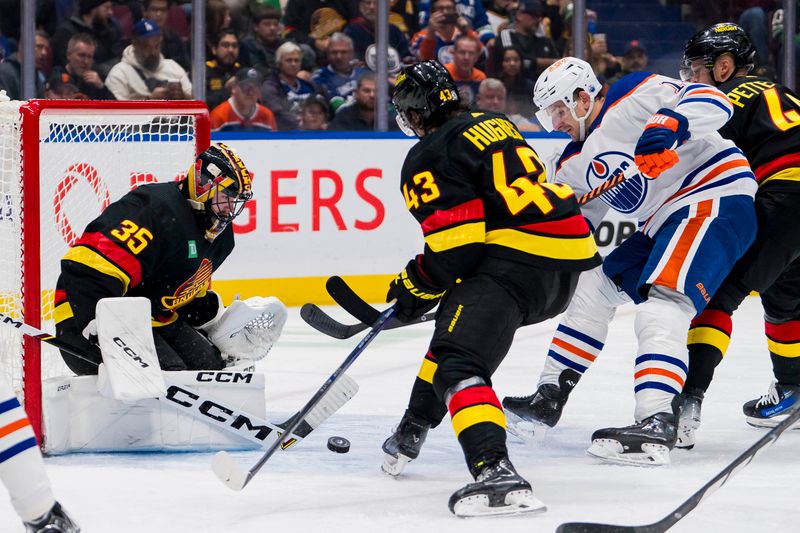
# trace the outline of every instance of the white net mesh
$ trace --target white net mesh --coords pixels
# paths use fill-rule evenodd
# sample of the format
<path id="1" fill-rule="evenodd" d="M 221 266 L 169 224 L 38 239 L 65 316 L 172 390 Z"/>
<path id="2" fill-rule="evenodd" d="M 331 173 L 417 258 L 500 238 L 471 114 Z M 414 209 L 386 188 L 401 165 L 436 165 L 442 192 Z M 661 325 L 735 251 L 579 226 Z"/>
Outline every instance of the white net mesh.
<path id="1" fill-rule="evenodd" d="M 3 251 L 0 261 L 0 310 L 15 319 L 23 319 L 22 260 L 22 224 L 38 223 L 40 228 L 39 269 L 41 280 L 41 330 L 53 333 L 53 292 L 60 270 L 60 259 L 85 228 L 106 206 L 140 184 L 180 179 L 194 159 L 196 148 L 195 130 L 196 120 L 193 114 L 174 114 L 164 111 L 125 111 L 108 104 L 97 110 L 73 109 L 44 109 L 38 118 L 39 174 L 32 177 L 33 169 L 26 169 L 28 180 L 38 178 L 40 220 L 35 222 L 30 216 L 20 217 L 21 154 L 28 136 L 21 133 L 20 102 L 0 103 L 0 225 L 0 245 Z M 0 366 L 17 391 L 22 392 L 22 353 L 19 333 L 4 325 L 0 330 Z M 42 379 L 69 373 L 56 349 L 42 344 Z"/>
<path id="2" fill-rule="evenodd" d="M 21 225 L 21 127 L 19 119 L 20 102 L 0 103 L 0 250 L 0 313 L 16 318 L 22 316 L 22 299 L 21 286 L 22 282 Z M 21 335 L 9 327 L 2 326 L 0 330 L 0 370 L 18 393 L 22 388 L 22 376 L 21 361 L 18 356 L 21 351 Z"/>

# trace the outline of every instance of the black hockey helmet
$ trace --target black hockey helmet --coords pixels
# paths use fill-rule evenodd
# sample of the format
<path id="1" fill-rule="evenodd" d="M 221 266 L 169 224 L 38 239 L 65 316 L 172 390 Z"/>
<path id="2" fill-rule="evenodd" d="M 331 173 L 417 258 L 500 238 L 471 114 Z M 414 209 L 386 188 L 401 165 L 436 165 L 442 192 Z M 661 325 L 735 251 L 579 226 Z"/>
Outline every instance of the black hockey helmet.
<path id="1" fill-rule="evenodd" d="M 204 211 L 207 223 L 206 239 L 213 240 L 234 219 L 243 211 L 246 202 L 252 197 L 252 177 L 238 154 L 222 143 L 217 143 L 199 154 L 188 171 L 185 186 L 185 193 L 190 203 L 195 209 Z M 231 203 L 223 209 L 218 205 Z"/>
<path id="2" fill-rule="evenodd" d="M 737 68 L 745 68 L 749 72 L 754 66 L 755 49 L 750 38 L 742 27 L 734 23 L 726 22 L 715 24 L 702 30 L 689 39 L 684 48 L 683 63 L 681 71 L 682 78 L 690 73 L 689 68 L 693 60 L 702 59 L 706 69 L 713 70 L 714 63 L 719 56 L 725 53 L 730 53 L 734 57 L 734 61 Z"/>
<path id="3" fill-rule="evenodd" d="M 456 85 L 449 73 L 438 61 L 428 60 L 403 68 L 397 77 L 394 94 L 392 100 L 397 112 L 397 123 L 407 135 L 412 136 L 416 134 L 411 126 L 408 113 L 413 110 L 419 117 L 424 125 L 428 125 L 449 111 L 458 109 L 460 105 L 460 99 Z"/>

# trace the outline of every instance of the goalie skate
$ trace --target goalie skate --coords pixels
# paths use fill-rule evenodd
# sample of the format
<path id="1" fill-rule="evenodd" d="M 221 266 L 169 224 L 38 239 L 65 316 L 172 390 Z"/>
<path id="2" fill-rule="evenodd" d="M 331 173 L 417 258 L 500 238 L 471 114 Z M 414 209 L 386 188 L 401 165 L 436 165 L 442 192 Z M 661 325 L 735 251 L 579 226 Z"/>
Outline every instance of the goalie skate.
<path id="1" fill-rule="evenodd" d="M 636 424 L 620 428 L 607 428 L 596 431 L 592 436 L 592 444 L 586 453 L 608 463 L 638 466 L 662 466 L 670 463 L 669 451 L 675 446 L 677 439 L 677 426 L 675 414 L 667 413 L 658 413 Z"/>
<path id="2" fill-rule="evenodd" d="M 503 459 L 497 463 L 491 466 L 484 467 L 478 475 L 475 482 L 467 485 L 453 494 L 449 501 L 449 508 L 456 516 L 464 518 L 511 515 L 541 512 L 546 511 L 546 506 L 534 496 L 530 484 L 517 473 L 508 459 Z"/>
<path id="3" fill-rule="evenodd" d="M 396 477 L 400 475 L 409 462 L 417 458 L 427 435 L 430 425 L 423 421 L 414 417 L 410 412 L 406 411 L 403 417 L 391 436 L 381 445 L 385 454 L 382 469 L 386 474 Z"/>

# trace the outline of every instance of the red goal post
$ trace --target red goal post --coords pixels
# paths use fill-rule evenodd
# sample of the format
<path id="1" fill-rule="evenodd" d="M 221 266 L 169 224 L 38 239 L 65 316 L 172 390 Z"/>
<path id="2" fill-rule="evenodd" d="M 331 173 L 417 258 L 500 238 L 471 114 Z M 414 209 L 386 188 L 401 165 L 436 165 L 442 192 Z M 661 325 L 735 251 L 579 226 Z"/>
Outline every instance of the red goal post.
<path id="1" fill-rule="evenodd" d="M 141 183 L 176 180 L 183 176 L 196 155 L 210 145 L 210 127 L 207 107 L 202 101 L 125 101 L 31 100 L 0 103 L 0 248 L 0 311 L 14 319 L 53 333 L 53 292 L 60 268 L 59 260 L 89 222 L 110 203 Z M 58 352 L 34 339 L 24 338 L 13 328 L 4 325 L 0 330 L 0 370 L 20 395 L 37 436 L 46 437 L 42 422 L 42 379 L 70 374 L 64 365 Z"/>

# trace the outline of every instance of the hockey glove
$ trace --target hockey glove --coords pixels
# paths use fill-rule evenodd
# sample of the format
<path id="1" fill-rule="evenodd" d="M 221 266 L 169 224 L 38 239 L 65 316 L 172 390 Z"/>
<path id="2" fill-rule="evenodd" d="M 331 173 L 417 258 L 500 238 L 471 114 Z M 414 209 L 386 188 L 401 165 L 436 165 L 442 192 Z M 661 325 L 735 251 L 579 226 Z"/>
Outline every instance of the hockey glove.
<path id="1" fill-rule="evenodd" d="M 420 255 L 410 261 L 405 268 L 391 283 L 387 294 L 386 301 L 396 300 L 396 315 L 399 320 L 407 322 L 419 317 L 437 305 L 439 301 L 446 292 L 440 288 L 435 287 L 431 281 L 422 270 L 420 263 L 423 256 Z"/>
<path id="2" fill-rule="evenodd" d="M 634 152 L 636 164 L 641 172 L 648 178 L 656 178 L 663 172 L 675 165 L 679 159 L 675 149 L 689 139 L 688 120 L 681 114 L 669 109 L 663 108 L 651 117 L 638 141 Z"/>

